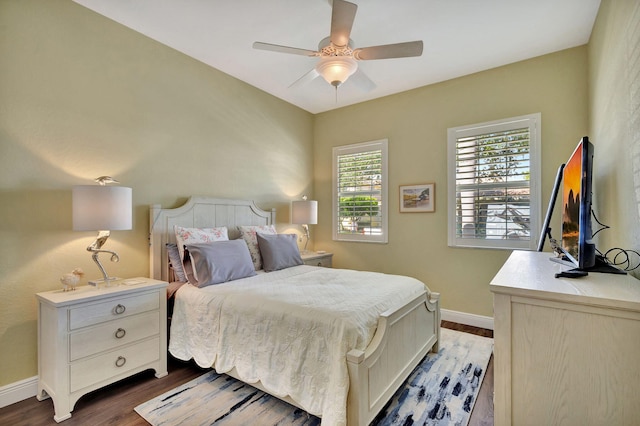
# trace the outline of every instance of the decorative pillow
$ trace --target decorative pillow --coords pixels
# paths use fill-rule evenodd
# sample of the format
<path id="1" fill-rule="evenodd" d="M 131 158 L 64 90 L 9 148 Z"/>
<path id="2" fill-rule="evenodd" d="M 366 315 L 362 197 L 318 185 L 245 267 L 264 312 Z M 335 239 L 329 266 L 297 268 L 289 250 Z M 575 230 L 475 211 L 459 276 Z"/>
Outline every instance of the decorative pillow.
<path id="1" fill-rule="evenodd" d="M 167 243 L 166 246 L 169 259 L 172 268 L 175 276 L 175 279 L 180 282 L 187 282 L 187 280 L 183 266 L 182 259 L 179 252 L 177 244 L 171 243 Z"/>
<path id="2" fill-rule="evenodd" d="M 229 241 L 222 241 L 200 244 L 188 244 L 186 245 L 191 257 L 193 269 L 197 274 L 197 282 L 193 284 L 199 287 L 222 283 L 256 275 L 247 245 L 241 240 L 231 240 Z"/>
<path id="3" fill-rule="evenodd" d="M 266 272 L 270 272 L 303 264 L 297 244 L 297 235 L 293 234 L 280 234 L 274 235 L 264 234 L 257 232 L 257 239 L 262 258 L 263 268 Z"/>
<path id="4" fill-rule="evenodd" d="M 208 228 L 191 228 L 178 226 L 176 225 L 174 229 L 178 249 L 183 268 L 188 279 L 189 278 L 188 269 L 185 263 L 185 251 L 184 246 L 187 244 L 192 244 L 207 243 L 217 241 L 228 241 L 228 233 L 226 227 Z M 197 275 L 195 277 L 197 280 Z"/>
<path id="5" fill-rule="evenodd" d="M 274 225 L 265 225 L 263 226 L 238 226 L 242 238 L 247 244 L 255 270 L 259 270 L 262 269 L 262 260 L 256 235 L 257 231 L 263 234 L 277 234 Z"/>
<path id="6" fill-rule="evenodd" d="M 181 258 L 184 258 L 184 244 L 190 244 L 207 243 L 217 241 L 228 241 L 228 232 L 226 227 L 208 228 L 192 228 L 177 226 L 177 224 L 174 228 L 177 244 Z"/>
<path id="7" fill-rule="evenodd" d="M 195 275 L 195 270 L 192 266 L 193 262 L 190 254 L 187 248 L 184 249 L 185 254 L 183 260 L 182 258 L 183 263 L 183 267 L 186 279 L 186 282 L 196 285 L 198 281 Z"/>

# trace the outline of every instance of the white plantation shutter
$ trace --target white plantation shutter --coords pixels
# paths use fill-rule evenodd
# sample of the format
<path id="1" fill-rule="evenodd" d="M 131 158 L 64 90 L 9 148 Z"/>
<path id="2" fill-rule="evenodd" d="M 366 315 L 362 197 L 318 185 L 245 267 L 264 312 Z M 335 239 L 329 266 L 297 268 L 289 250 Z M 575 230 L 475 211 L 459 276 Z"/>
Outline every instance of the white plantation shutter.
<path id="1" fill-rule="evenodd" d="M 333 149 L 333 234 L 334 240 L 374 242 L 387 242 L 387 139 L 364 143 L 337 147 Z"/>
<path id="2" fill-rule="evenodd" d="M 449 147 L 449 245 L 456 246 L 519 249 L 535 249 L 537 245 L 540 212 L 539 179 L 539 132 L 540 114 L 500 121 L 449 129 L 448 141 Z"/>

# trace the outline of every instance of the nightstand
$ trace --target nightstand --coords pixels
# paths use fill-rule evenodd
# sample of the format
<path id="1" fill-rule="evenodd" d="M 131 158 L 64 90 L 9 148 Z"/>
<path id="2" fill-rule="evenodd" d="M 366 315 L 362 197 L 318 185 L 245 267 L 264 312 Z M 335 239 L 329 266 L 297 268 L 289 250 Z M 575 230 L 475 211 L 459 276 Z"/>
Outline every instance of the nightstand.
<path id="1" fill-rule="evenodd" d="M 52 397 L 55 412 L 54 421 L 60 422 L 69 418 L 78 399 L 89 392 L 147 369 L 154 369 L 157 378 L 167 376 L 167 359 L 166 282 L 145 278 L 135 278 L 142 283 L 131 285 L 123 284 L 129 280 L 115 280 L 110 287 L 79 286 L 73 291 L 65 292 L 61 290 L 37 293 L 38 307 L 38 401 Z"/>
<path id="2" fill-rule="evenodd" d="M 302 254 L 301 252 L 301 257 L 305 265 L 325 267 L 332 268 L 332 259 L 333 253 L 327 253 L 309 252 Z"/>

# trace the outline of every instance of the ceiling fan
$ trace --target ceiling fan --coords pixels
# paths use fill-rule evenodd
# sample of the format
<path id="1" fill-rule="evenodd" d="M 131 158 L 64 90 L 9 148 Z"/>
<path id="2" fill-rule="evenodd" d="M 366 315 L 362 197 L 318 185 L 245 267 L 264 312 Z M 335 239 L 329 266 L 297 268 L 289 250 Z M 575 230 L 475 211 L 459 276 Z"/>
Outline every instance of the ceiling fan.
<path id="1" fill-rule="evenodd" d="M 258 49 L 320 58 L 315 67 L 293 83 L 290 87 L 308 82 L 320 76 L 337 89 L 342 84 L 355 73 L 354 79 L 359 86 L 367 91 L 373 89 L 375 85 L 358 67 L 357 61 L 421 56 L 423 49 L 423 41 L 415 41 L 367 47 L 354 49 L 350 35 L 358 5 L 342 0 L 333 0 L 330 36 L 320 41 L 317 51 L 260 42 L 253 42 L 253 48 Z"/>

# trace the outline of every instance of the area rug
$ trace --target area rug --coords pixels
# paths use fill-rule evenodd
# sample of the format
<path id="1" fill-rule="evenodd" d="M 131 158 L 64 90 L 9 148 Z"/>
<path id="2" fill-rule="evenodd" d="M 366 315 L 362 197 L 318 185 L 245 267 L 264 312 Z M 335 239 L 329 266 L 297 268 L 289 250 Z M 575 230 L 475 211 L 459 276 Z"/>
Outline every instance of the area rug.
<path id="1" fill-rule="evenodd" d="M 378 426 L 405 425 L 453 425 L 466 426 L 472 410 L 493 349 L 492 339 L 442 328 L 440 346 L 437 354 L 428 354 L 371 424 Z M 226 375 L 217 373 L 213 370 L 197 378 L 136 407 L 135 411 L 153 426 L 248 425 L 272 426 L 279 425 L 320 425 L 320 419 Z"/>

